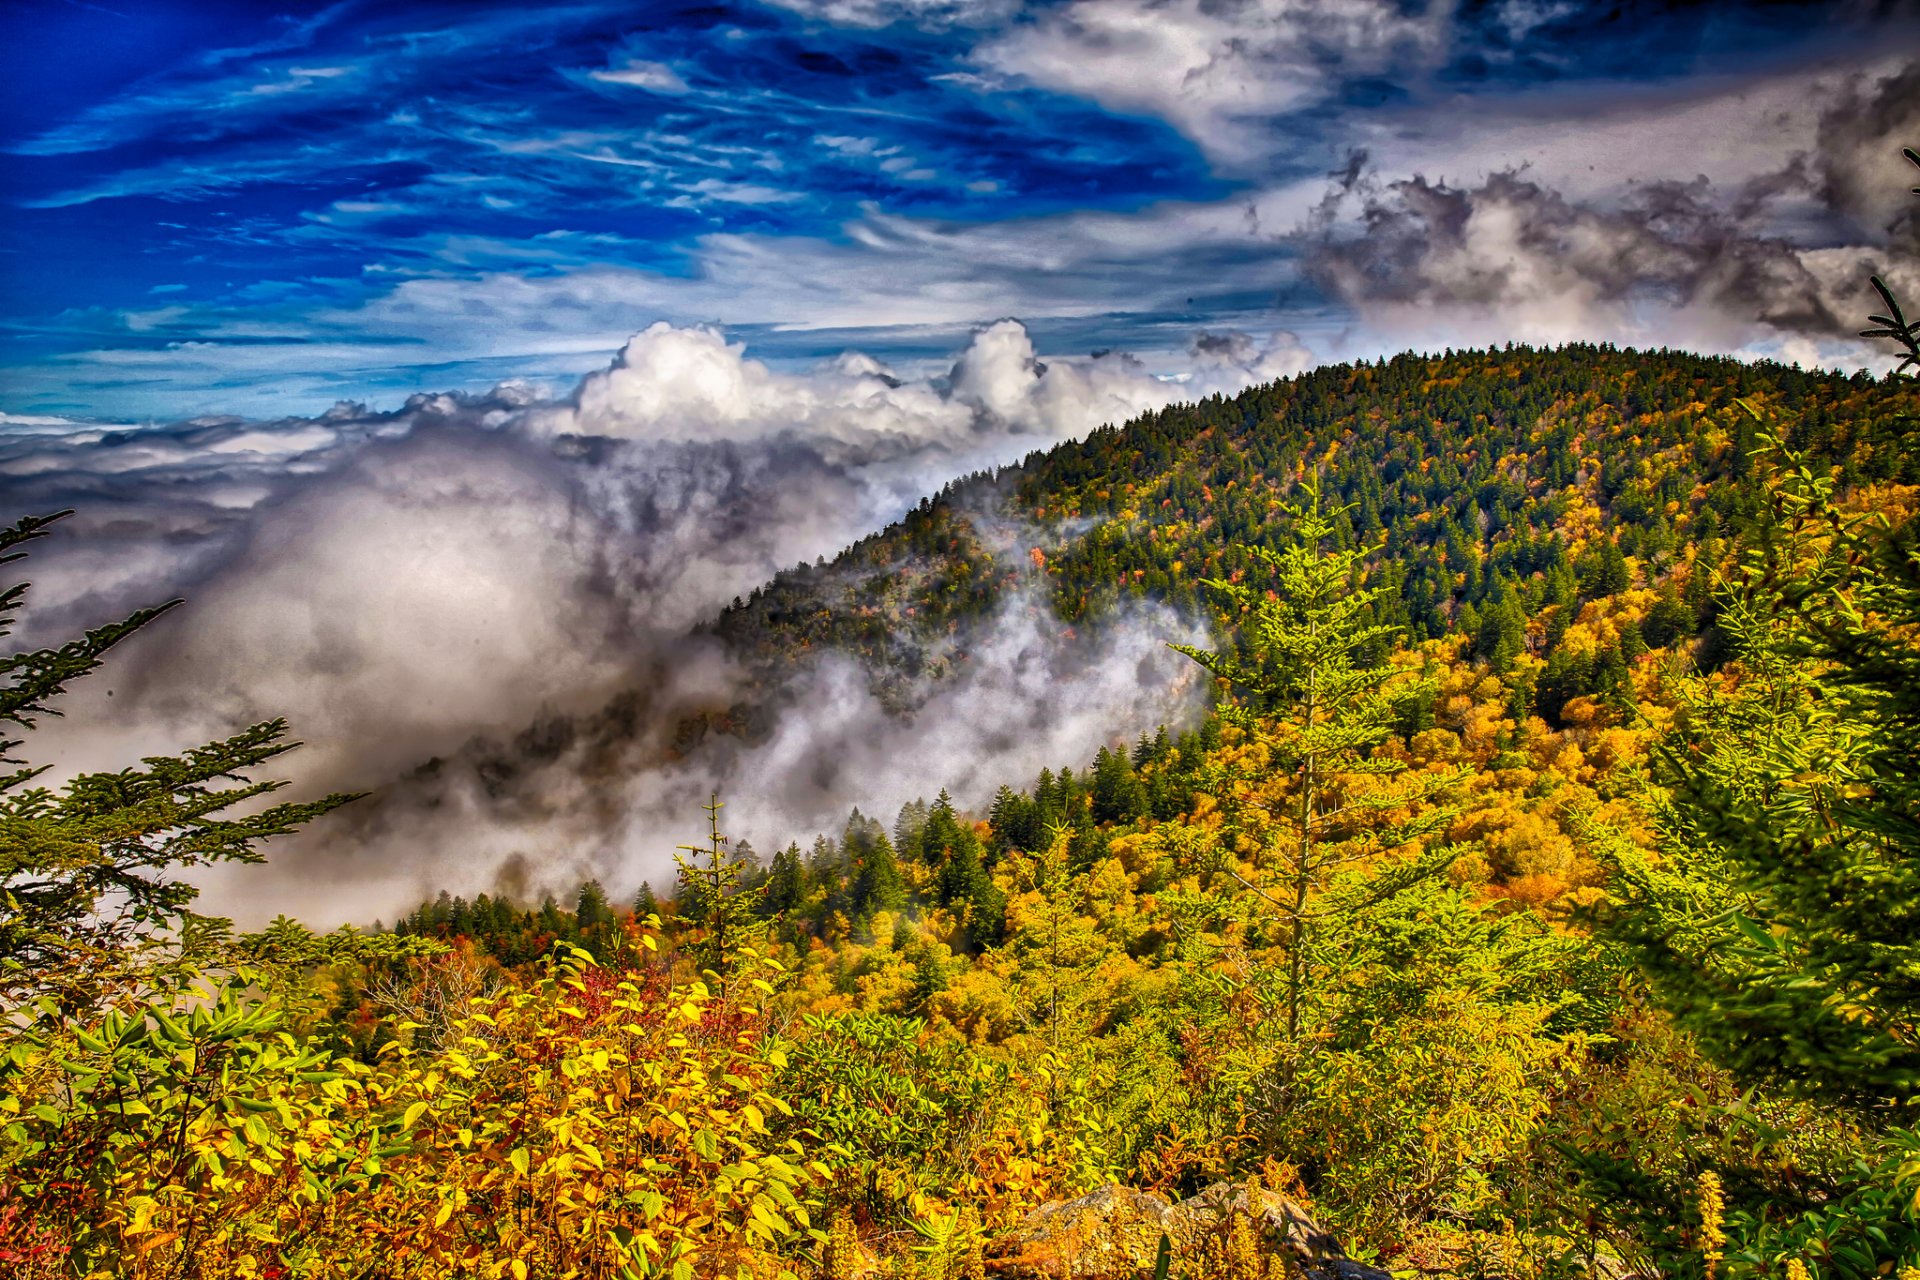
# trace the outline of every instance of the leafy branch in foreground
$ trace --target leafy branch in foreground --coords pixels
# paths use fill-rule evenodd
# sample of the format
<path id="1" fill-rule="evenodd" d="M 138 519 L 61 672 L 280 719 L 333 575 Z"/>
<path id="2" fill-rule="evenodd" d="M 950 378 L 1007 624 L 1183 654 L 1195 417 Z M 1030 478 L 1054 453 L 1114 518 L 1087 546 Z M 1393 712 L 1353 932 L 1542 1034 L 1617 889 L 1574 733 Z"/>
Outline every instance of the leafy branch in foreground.
<path id="1" fill-rule="evenodd" d="M 1895 371 L 1904 372 L 1910 367 L 1920 371 L 1920 323 L 1909 321 L 1899 303 L 1883 279 L 1876 274 L 1869 279 L 1887 309 L 1886 314 L 1874 314 L 1868 318 L 1876 327 L 1860 331 L 1861 337 L 1890 339 L 1905 351 Z M 1903 148 L 1903 155 L 1911 163 L 1920 168 L 1920 153 L 1911 148 Z M 1920 187 L 1913 188 L 1913 194 L 1920 195 Z"/>

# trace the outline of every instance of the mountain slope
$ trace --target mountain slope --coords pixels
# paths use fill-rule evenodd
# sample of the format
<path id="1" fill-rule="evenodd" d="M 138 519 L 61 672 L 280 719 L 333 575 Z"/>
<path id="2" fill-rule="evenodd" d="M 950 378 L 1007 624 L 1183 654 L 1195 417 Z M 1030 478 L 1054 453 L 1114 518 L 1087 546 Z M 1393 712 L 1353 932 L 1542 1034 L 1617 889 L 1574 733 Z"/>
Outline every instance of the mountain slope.
<path id="1" fill-rule="evenodd" d="M 789 571 L 724 613 L 715 628 L 740 654 L 773 665 L 828 645 L 873 661 L 879 685 L 896 693 L 948 663 L 963 620 L 982 615 L 1022 584 L 1042 585 L 1056 615 L 1071 624 L 1098 620 L 1126 597 L 1162 599 L 1189 613 L 1202 612 L 1202 579 L 1244 572 L 1250 547 L 1275 544 L 1278 499 L 1307 469 L 1319 470 L 1332 498 L 1353 505 L 1345 534 L 1380 544 L 1375 560 L 1394 582 L 1385 619 L 1434 636 L 1466 622 L 1477 632 L 1488 609 L 1514 609 L 1534 621 L 1544 607 L 1623 585 L 1620 573 L 1651 584 L 1747 523 L 1761 500 L 1750 457 L 1765 430 L 1839 468 L 1843 489 L 1920 482 L 1920 438 L 1912 389 L 1886 380 L 1674 352 L 1577 345 L 1548 350 L 1517 347 L 1334 365 L 1228 397 L 1169 408 L 953 485 L 894 525 L 823 564 Z M 1537 626 L 1532 648 L 1552 648 Z"/>

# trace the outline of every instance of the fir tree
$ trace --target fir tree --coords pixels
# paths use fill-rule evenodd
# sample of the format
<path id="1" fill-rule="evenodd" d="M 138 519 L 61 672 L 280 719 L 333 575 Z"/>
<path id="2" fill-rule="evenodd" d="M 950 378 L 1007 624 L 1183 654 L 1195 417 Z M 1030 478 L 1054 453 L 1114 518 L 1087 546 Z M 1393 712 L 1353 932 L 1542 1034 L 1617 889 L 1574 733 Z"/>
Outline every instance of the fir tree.
<path id="1" fill-rule="evenodd" d="M 706 845 L 681 845 L 675 855 L 678 871 L 677 913 L 684 922 L 698 931 L 692 950 L 703 969 L 722 975 L 728 970 L 733 955 L 756 930 L 758 892 L 742 888 L 743 864 L 719 829 L 718 814 L 723 805 L 716 793 L 703 808 L 709 817 L 709 835 Z"/>
<path id="2" fill-rule="evenodd" d="M 1519 601 L 1508 583 L 1503 581 L 1497 591 L 1495 600 L 1482 615 L 1479 628 L 1474 638 L 1474 653 L 1486 660 L 1494 671 L 1504 674 L 1511 669 L 1515 661 L 1525 649 L 1526 618 Z"/>
<path id="3" fill-rule="evenodd" d="M 1389 810 L 1420 807 L 1460 780 L 1456 774 L 1420 774 L 1392 784 L 1408 767 L 1397 759 L 1374 757 L 1370 749 L 1388 739 L 1405 703 L 1420 694 L 1422 683 L 1362 657 L 1393 631 L 1370 620 L 1380 586 L 1353 587 L 1363 552 L 1353 547 L 1330 549 L 1339 512 L 1324 507 L 1317 482 L 1309 482 L 1304 504 L 1288 504 L 1292 534 L 1278 551 L 1256 549 L 1256 561 L 1271 574 L 1267 581 L 1208 581 L 1227 602 L 1227 619 L 1239 629 L 1246 654 L 1174 645 L 1228 686 L 1242 701 L 1227 713 L 1267 750 L 1269 777 L 1240 783 L 1284 781 L 1270 800 L 1251 787 L 1247 798 L 1256 816 L 1245 832 L 1261 844 L 1251 876 L 1225 864 L 1259 911 L 1278 926 L 1285 951 L 1283 1031 L 1289 1046 L 1300 1045 L 1314 946 L 1319 932 L 1337 928 L 1342 917 L 1370 906 L 1446 869 L 1456 855 L 1445 848 L 1379 872 L 1371 889 L 1335 899 L 1326 892 L 1336 874 L 1377 860 L 1440 830 L 1452 813 L 1438 806 L 1397 825 L 1379 821 Z"/>
<path id="4" fill-rule="evenodd" d="M 907 891 L 892 845 L 884 832 L 879 832 L 860 858 L 852 890 L 853 912 L 858 917 L 869 918 L 880 912 L 898 911 L 907 904 Z"/>
<path id="5" fill-rule="evenodd" d="M 576 927 L 582 935 L 612 924 L 615 918 L 604 889 L 597 879 L 590 879 L 582 885 L 576 900 L 575 915 Z"/>
<path id="6" fill-rule="evenodd" d="M 1716 1057 L 1748 1078 L 1770 1080 L 1858 1106 L 1879 1108 L 1920 1094 L 1920 1051 L 1910 1032 L 1920 1020 L 1920 644 L 1920 528 L 1846 517 L 1835 508 L 1830 479 L 1775 448 L 1774 512 L 1719 603 L 1719 624 L 1731 642 L 1732 683 L 1702 678 L 1681 686 L 1685 716 L 1658 758 L 1661 865 L 1616 845 L 1624 882 L 1611 928 L 1638 950 L 1666 1003 Z"/>
<path id="7" fill-rule="evenodd" d="M 1102 747 L 1096 757 L 1092 782 L 1091 815 L 1094 822 L 1113 823 L 1130 822 L 1145 811 L 1145 798 L 1128 756 L 1125 752 Z"/>
<path id="8" fill-rule="evenodd" d="M 133 951 L 145 948 L 149 962 L 161 959 L 191 965 L 214 955 L 228 922 L 191 909 L 199 891 L 179 873 L 221 862 L 262 862 L 259 842 L 291 831 L 354 797 L 336 794 L 316 802 L 246 807 L 286 785 L 249 776 L 299 743 L 288 741 L 286 722 L 272 719 L 177 756 L 148 758 L 136 769 L 78 775 L 57 791 L 31 785 L 44 770 L 18 753 L 26 738 L 0 738 L 0 1002 L 14 1008 L 40 994 L 58 993 L 71 1003 L 84 1003 L 127 968 Z M 176 606 L 175 600 L 91 631 L 67 644 L 0 657 L 0 724 L 31 731 L 40 716 L 60 714 L 53 704 L 69 685 L 100 667 L 108 651 Z M 68 511 L 23 519 L 0 531 L 0 565 L 23 559 L 22 546 L 45 535 Z M 29 588 L 24 581 L 0 590 L 0 638 L 8 634 Z M 225 816 L 238 805 L 243 816 Z"/>
<path id="9" fill-rule="evenodd" d="M 774 855 L 760 900 L 760 912 L 766 919 L 784 918 L 799 909 L 805 898 L 805 875 L 801 851 L 797 843 L 790 843 L 787 847 Z"/>
<path id="10" fill-rule="evenodd" d="M 1616 542 L 1603 537 L 1596 548 L 1583 558 L 1580 580 L 1581 596 L 1591 599 L 1614 595 L 1626 590 L 1631 584 L 1631 574 L 1622 551 Z"/>

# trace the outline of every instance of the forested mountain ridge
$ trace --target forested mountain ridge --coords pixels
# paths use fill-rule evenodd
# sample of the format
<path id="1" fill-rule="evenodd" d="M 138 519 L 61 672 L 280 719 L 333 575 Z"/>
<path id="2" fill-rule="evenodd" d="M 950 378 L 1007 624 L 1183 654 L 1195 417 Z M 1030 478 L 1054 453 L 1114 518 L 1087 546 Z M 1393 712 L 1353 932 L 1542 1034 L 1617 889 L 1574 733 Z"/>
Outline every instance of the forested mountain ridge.
<path id="1" fill-rule="evenodd" d="M 1908 382 L 1684 353 L 1574 344 L 1548 350 L 1518 346 L 1327 366 L 1235 395 L 1173 406 L 1029 456 L 1019 465 L 957 481 L 897 522 L 822 564 L 790 569 L 722 614 L 715 629 L 743 654 L 775 662 L 826 646 L 872 661 L 879 687 L 900 696 L 918 676 L 951 663 L 966 620 L 986 614 L 1013 589 L 1034 588 L 1066 623 L 1094 622 L 1125 597 L 1160 599 L 1193 616 L 1206 616 L 1204 579 L 1245 574 L 1255 548 L 1276 546 L 1284 531 L 1278 500 L 1308 471 L 1319 473 L 1329 500 L 1354 508 L 1339 518 L 1341 540 L 1364 542 L 1385 584 L 1379 619 L 1427 637 L 1462 628 L 1476 638 L 1489 613 L 1487 650 L 1521 639 L 1539 653 L 1555 647 L 1541 609 L 1625 589 L 1628 557 L 1640 582 L 1651 585 L 1700 554 L 1711 564 L 1764 501 L 1751 458 L 1763 430 L 1837 468 L 1841 490 L 1920 483 L 1920 400 Z M 1708 608 L 1703 579 L 1680 611 L 1668 604 L 1655 623 L 1657 640 L 1692 627 Z"/>

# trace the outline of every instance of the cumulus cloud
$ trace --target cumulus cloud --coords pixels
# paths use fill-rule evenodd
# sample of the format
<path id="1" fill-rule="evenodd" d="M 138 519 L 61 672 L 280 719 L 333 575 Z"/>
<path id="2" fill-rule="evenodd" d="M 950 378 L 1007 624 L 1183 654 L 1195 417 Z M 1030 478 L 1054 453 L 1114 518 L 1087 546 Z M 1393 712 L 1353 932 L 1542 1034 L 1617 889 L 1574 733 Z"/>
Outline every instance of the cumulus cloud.
<path id="1" fill-rule="evenodd" d="M 1237 391 L 1235 384 L 1250 374 L 1256 384 L 1294 376 L 1312 367 L 1316 358 L 1294 333 L 1278 330 L 1263 341 L 1239 330 L 1204 331 L 1194 336 L 1191 346 L 1195 369 L 1186 384 L 1199 396 Z"/>
<path id="2" fill-rule="evenodd" d="M 82 513 L 36 556 L 28 642 L 45 642 L 176 591 L 190 602 L 117 651 L 110 673 L 83 684 L 35 746 L 61 770 L 121 766 L 281 714 L 310 745 L 287 762 L 302 787 L 372 789 L 380 798 L 289 848 L 265 870 L 210 881 L 213 905 L 251 917 L 296 904 L 324 876 L 343 919 L 390 913 L 433 882 L 482 885 L 518 852 L 557 882 L 585 867 L 621 884 L 661 874 L 689 798 L 720 782 L 753 830 L 803 836 L 849 804 L 896 804 L 895 791 L 952 784 L 968 796 L 1174 714 L 1190 693 L 1159 668 L 1131 703 L 1099 681 L 1130 680 L 1178 627 L 1161 617 L 1093 636 L 1061 629 L 1030 599 L 953 645 L 957 684 L 920 690 L 912 724 L 889 721 L 858 671 L 829 659 L 784 691 L 760 688 L 696 625 L 782 568 L 835 553 L 952 478 L 1207 389 L 1238 389 L 1294 358 L 1288 340 L 1205 334 L 1178 378 L 1159 378 L 1128 356 L 1042 359 L 1018 322 L 982 328 L 939 376 L 909 379 L 854 351 L 805 372 L 775 372 L 715 328 L 651 325 L 561 401 L 510 382 L 483 396 L 419 395 L 387 414 L 346 403 L 319 417 L 260 422 L 220 417 L 134 431 L 79 425 L 0 436 L 0 501 L 18 510 L 73 505 Z M 678 764 L 673 726 L 749 697 L 779 710 L 771 735 L 750 749 L 720 741 Z"/>

